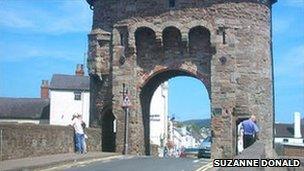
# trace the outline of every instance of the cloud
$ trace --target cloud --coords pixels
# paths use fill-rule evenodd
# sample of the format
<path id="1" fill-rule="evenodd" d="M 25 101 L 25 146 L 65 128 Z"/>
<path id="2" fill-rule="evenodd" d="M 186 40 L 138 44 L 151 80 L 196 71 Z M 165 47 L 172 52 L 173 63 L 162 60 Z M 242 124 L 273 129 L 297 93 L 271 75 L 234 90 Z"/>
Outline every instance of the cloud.
<path id="1" fill-rule="evenodd" d="M 291 25 L 292 21 L 289 19 L 278 18 L 274 18 L 273 23 L 273 32 L 276 34 L 282 34 L 290 30 Z"/>
<path id="2" fill-rule="evenodd" d="M 7 28 L 19 29 L 23 29 L 22 32 L 30 32 L 48 34 L 59 34 L 81 32 L 88 32 L 91 27 L 92 15 L 92 11 L 88 7 L 85 1 L 47 1 L 28 3 L 28 1 L 5 1 L 5 3 L 0 3 L 2 6 L 0 12 L 0 26 Z M 49 7 L 45 7 L 49 5 Z"/>
<path id="3" fill-rule="evenodd" d="M 286 52 L 281 54 L 277 56 L 277 59 L 275 59 L 275 64 L 274 68 L 276 80 L 280 82 L 276 84 L 279 86 L 289 87 L 292 86 L 300 86 L 304 87 L 304 59 L 303 61 L 304 55 L 304 44 L 303 44 L 296 47 L 292 48 Z"/>
<path id="4" fill-rule="evenodd" d="M 33 23 L 31 21 L 21 17 L 17 14 L 14 12 L 10 10 L 6 10 L 8 11 L 0 11 L 0 16 L 2 16 L 2 19 L 0 21 L 0 25 L 3 26 L 9 27 L 22 28 L 29 28 L 33 26 Z"/>
<path id="5" fill-rule="evenodd" d="M 29 44 L 25 44 L 17 42 L 14 44 L 15 45 L 2 43 L 0 41 L 0 57 L 1 55 L 0 61 L 5 62 L 3 61 L 10 62 L 14 62 L 30 60 L 31 59 L 36 58 L 55 59 L 64 59 L 70 61 L 78 61 L 79 59 L 78 57 L 82 55 L 78 51 L 74 51 L 70 49 L 59 48 L 43 46 L 44 45 Z"/>
<path id="6" fill-rule="evenodd" d="M 301 69 L 303 72 L 304 66 L 304 59 L 303 61 L 304 55 L 304 44 L 297 46 L 292 48 L 288 51 L 280 55 L 280 59 L 277 60 L 277 65 L 278 71 L 277 69 L 278 74 L 286 74 L 295 73 L 295 70 Z"/>
<path id="7" fill-rule="evenodd" d="M 293 37 L 304 36 L 304 31 L 303 33 L 304 26 L 304 22 L 303 24 L 302 20 L 304 16 L 304 0 L 281 0 L 279 1 L 278 1 L 277 5 L 273 6 L 273 12 L 272 16 L 273 20 L 273 27 L 274 35 Z"/>
<path id="8" fill-rule="evenodd" d="M 304 0 L 284 0 L 286 1 L 282 1 L 282 5 L 285 6 L 297 8 L 304 8 Z"/>

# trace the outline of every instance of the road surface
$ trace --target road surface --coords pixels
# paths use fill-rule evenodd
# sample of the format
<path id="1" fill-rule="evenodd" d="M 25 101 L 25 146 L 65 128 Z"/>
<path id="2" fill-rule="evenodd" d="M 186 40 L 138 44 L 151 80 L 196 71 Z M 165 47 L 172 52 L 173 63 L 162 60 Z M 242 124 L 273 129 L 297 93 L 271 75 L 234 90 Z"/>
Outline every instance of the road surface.
<path id="1" fill-rule="evenodd" d="M 211 166 L 211 159 L 182 158 L 160 158 L 148 157 L 128 157 L 117 159 L 105 161 L 99 161 L 88 163 L 76 164 L 72 165 L 68 168 L 63 169 L 66 171 L 203 171 L 207 170 L 207 166 Z"/>

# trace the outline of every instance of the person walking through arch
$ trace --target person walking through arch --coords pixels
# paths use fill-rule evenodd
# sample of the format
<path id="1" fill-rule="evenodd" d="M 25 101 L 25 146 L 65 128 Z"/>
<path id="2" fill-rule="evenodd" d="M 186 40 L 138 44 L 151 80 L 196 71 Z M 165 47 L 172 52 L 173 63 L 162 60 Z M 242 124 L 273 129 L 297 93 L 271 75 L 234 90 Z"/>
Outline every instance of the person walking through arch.
<path id="1" fill-rule="evenodd" d="M 259 129 L 256 123 L 256 119 L 255 115 L 250 115 L 252 116 L 248 119 L 242 122 L 243 136 L 243 143 L 244 149 L 248 147 L 254 143 L 257 138 L 257 134 L 259 133 Z"/>

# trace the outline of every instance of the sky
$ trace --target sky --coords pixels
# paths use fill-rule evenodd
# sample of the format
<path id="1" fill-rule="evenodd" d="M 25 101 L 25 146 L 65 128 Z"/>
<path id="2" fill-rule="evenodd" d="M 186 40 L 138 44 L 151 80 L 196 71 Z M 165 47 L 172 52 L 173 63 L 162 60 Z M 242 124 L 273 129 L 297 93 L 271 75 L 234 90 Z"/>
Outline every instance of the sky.
<path id="1" fill-rule="evenodd" d="M 52 75 L 56 73 L 67 74 L 74 74 L 76 64 L 83 63 L 85 54 L 87 50 L 87 35 L 90 31 L 92 23 L 92 12 L 84 0 L 0 0 L 0 97 L 39 97 L 41 80 L 46 79 L 50 80 Z M 279 0 L 273 7 L 273 46 L 275 81 L 275 109 L 277 122 L 293 122 L 293 113 L 298 110 L 304 118 L 304 24 L 303 20 L 304 16 L 304 0 Z M 177 77 L 169 80 L 169 111 L 170 115 L 174 115 L 178 120 L 197 119 L 206 118 L 210 117 L 210 104 L 207 92 L 205 88 L 201 82 L 195 79 L 186 77 Z"/>

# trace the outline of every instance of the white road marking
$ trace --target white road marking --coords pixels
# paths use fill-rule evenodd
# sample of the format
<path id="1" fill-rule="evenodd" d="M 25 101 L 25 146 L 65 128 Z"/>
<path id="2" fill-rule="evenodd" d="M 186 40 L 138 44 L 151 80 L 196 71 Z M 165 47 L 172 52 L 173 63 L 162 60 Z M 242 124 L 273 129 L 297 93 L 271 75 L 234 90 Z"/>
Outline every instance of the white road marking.
<path id="1" fill-rule="evenodd" d="M 197 169 L 196 171 L 206 171 L 208 169 L 213 167 L 213 163 L 211 162 L 209 162 L 209 163 Z"/>
<path id="2" fill-rule="evenodd" d="M 210 165 L 210 163 L 206 166 L 208 167 L 206 167 L 202 170 L 200 171 L 205 171 L 213 167 L 212 161 Z"/>
<path id="3" fill-rule="evenodd" d="M 196 159 L 198 160 L 194 160 L 193 163 L 196 163 L 200 161 L 200 159 Z"/>

